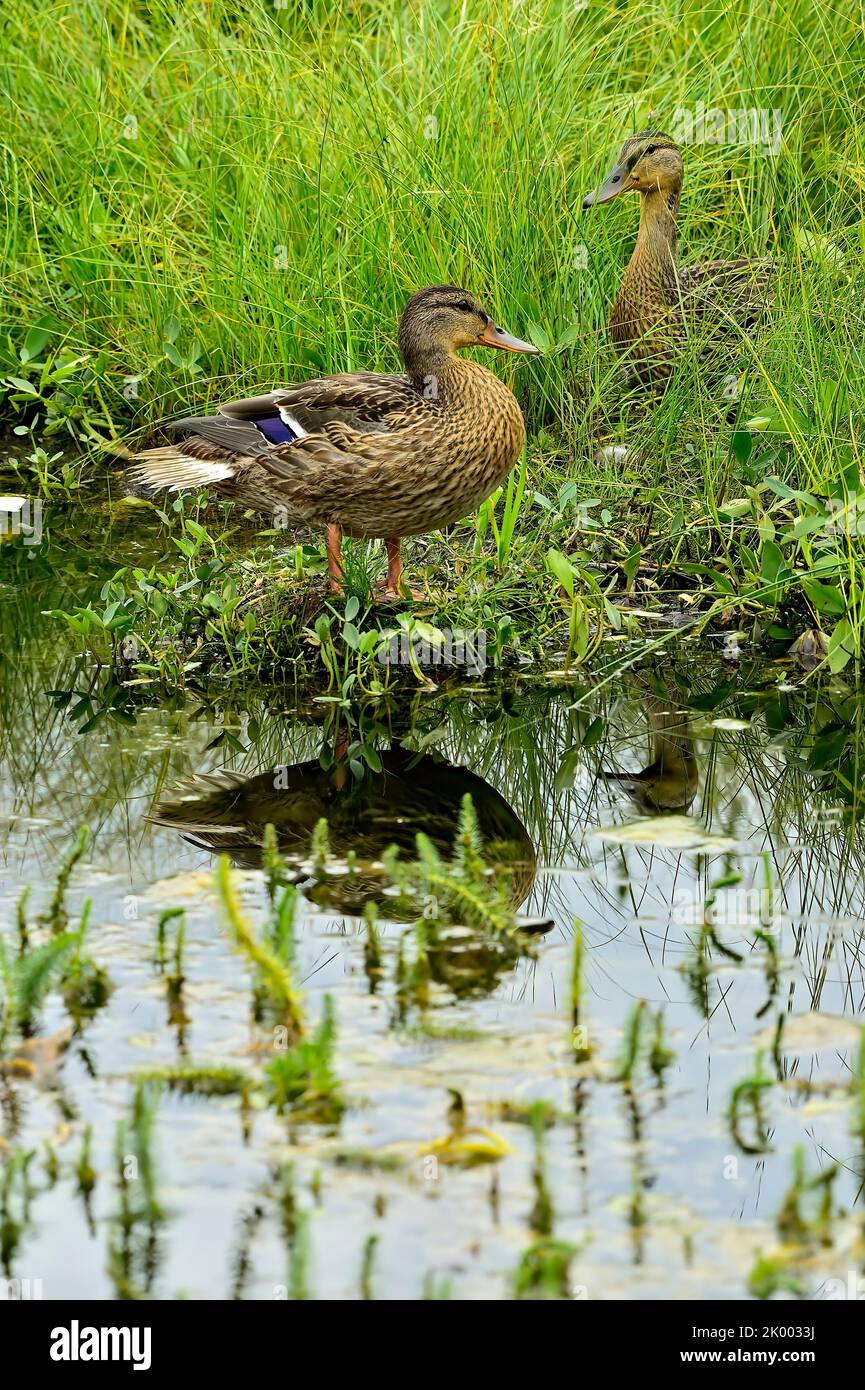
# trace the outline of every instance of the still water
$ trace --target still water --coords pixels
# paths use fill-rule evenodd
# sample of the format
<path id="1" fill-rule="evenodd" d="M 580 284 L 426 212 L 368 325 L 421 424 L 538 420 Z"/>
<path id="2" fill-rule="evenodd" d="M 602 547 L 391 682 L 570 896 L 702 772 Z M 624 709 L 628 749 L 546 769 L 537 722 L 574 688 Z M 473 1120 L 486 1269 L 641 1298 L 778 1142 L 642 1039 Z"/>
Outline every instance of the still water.
<path id="1" fill-rule="evenodd" d="M 331 706 L 290 692 L 210 688 L 168 701 L 142 696 L 129 723 L 102 720 L 86 731 L 54 692 L 98 690 L 100 675 L 82 649 L 44 610 L 85 602 L 109 573 L 155 545 L 148 524 L 91 508 L 63 521 L 62 559 L 7 544 L 0 553 L 2 692 L 0 696 L 0 913 L 8 960 L 18 949 L 17 905 L 27 884 L 31 944 L 42 941 L 58 868 L 84 825 L 90 838 L 65 895 L 72 925 L 91 899 L 88 951 L 112 981 L 107 1003 L 72 1024 L 59 989 L 47 992 L 27 1040 L 8 1037 L 0 1093 L 4 1277 L 40 1282 L 44 1297 L 336 1298 L 511 1298 L 525 1262 L 562 1243 L 560 1292 L 572 1298 L 745 1297 L 774 1289 L 806 1297 L 840 1296 L 862 1268 L 865 1119 L 861 1067 L 863 888 L 858 773 L 862 708 L 851 690 L 772 665 L 726 665 L 712 648 L 680 641 L 674 655 L 637 663 L 614 680 L 479 677 L 437 692 L 407 692 L 376 709 L 373 739 L 383 766 L 358 781 L 322 767 L 340 744 Z M 137 1074 L 179 1064 L 261 1071 L 260 1031 L 250 1017 L 250 973 L 225 932 L 213 878 L 218 855 L 227 853 L 244 910 L 256 922 L 268 912 L 259 846 L 270 822 L 288 859 L 301 866 L 321 816 L 335 861 L 356 857 L 356 871 L 313 886 L 301 867 L 294 970 L 311 1027 L 331 995 L 338 1029 L 334 1060 L 346 1107 L 336 1123 L 300 1123 L 232 1095 L 183 1095 L 163 1087 L 144 1148 L 137 1148 L 132 1110 Z M 421 830 L 447 855 L 467 791 L 487 845 L 507 843 L 512 900 L 529 927 L 526 952 L 475 975 L 434 977 L 427 1002 L 397 1003 L 398 943 L 414 929 L 390 905 L 379 859 L 391 842 L 409 850 Z M 157 920 L 167 907 L 185 911 L 182 1001 L 173 998 L 156 951 Z M 489 1130 L 498 1158 L 473 1164 L 435 1161 L 436 1143 L 461 1128 Z M 576 923 L 585 945 L 580 1054 L 575 1052 L 571 1000 Z M 363 907 L 378 904 L 382 973 L 371 990 Z M 131 1219 L 122 1198 L 142 1182 L 154 1199 L 148 1219 Z M 635 1016 L 644 1026 L 636 1065 L 622 1066 Z M 547 1101 L 544 1126 L 527 1123 L 533 1101 Z M 117 1171 L 132 1156 L 140 1166 L 124 1190 Z M 795 1221 L 788 1194 L 801 1165 Z M 665 1065 L 649 1064 L 653 1036 Z"/>

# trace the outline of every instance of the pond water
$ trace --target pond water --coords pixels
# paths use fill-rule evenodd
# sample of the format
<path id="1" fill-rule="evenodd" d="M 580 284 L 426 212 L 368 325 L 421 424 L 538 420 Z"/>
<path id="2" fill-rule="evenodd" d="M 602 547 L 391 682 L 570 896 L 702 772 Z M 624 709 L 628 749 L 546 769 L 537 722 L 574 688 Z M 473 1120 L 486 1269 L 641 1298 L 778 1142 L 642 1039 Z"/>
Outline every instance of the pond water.
<path id="1" fill-rule="evenodd" d="M 163 702 L 142 697 L 127 724 L 104 719 L 86 732 L 50 692 L 97 688 L 100 674 L 46 609 L 82 604 L 119 565 L 165 548 L 157 523 L 92 506 L 57 506 L 38 548 L 7 538 L 0 550 L 3 693 L 0 697 L 0 914 L 8 958 L 18 949 L 17 905 L 26 884 L 31 938 L 40 942 L 60 863 L 85 824 L 90 838 L 66 892 L 71 923 L 91 899 L 88 951 L 112 980 L 109 1000 L 72 1028 L 59 990 L 46 994 L 20 1066 L 0 1075 L 4 1277 L 40 1282 L 44 1297 L 104 1297 L 131 1291 L 161 1298 L 509 1298 L 533 1248 L 563 1243 L 562 1291 L 572 1298 L 741 1297 L 767 1286 L 810 1297 L 839 1296 L 861 1265 L 864 1102 L 855 1094 L 863 1005 L 863 857 L 858 784 L 860 705 L 852 691 L 773 666 L 724 664 L 712 648 L 680 640 L 674 654 L 638 662 L 614 679 L 482 676 L 438 691 L 409 692 L 380 706 L 373 738 L 384 764 L 359 785 L 319 765 L 335 738 L 332 707 L 288 692 L 215 688 Z M 356 853 L 360 872 L 299 897 L 294 971 L 312 1027 L 330 994 L 338 1026 L 334 1060 L 347 1108 L 336 1123 L 299 1122 L 230 1095 L 159 1094 L 146 1147 L 154 1172 L 131 1178 L 152 1185 L 159 1216 L 125 1220 L 117 1168 L 135 1149 L 132 1107 L 137 1073 L 173 1065 L 261 1069 L 247 967 L 225 932 L 213 879 L 218 853 L 226 851 L 247 917 L 261 922 L 268 908 L 258 849 L 265 823 L 275 823 L 282 849 L 300 853 L 320 815 L 328 817 L 334 854 Z M 468 790 L 484 837 L 518 846 L 510 877 L 515 904 L 534 927 L 527 952 L 461 984 L 446 973 L 431 985 L 427 1004 L 399 1007 L 395 962 L 407 923 L 390 919 L 376 864 L 390 840 L 408 846 L 419 829 L 446 848 Z M 185 910 L 184 983 L 179 1007 L 156 956 L 157 919 L 166 907 Z M 473 1165 L 445 1162 L 435 1144 L 463 1126 L 489 1130 L 500 1157 Z M 383 971 L 373 992 L 365 962 L 364 902 L 379 901 Z M 571 1002 L 576 922 L 585 941 L 580 1053 L 575 1050 Z M 621 1067 L 635 1018 L 645 1041 L 634 1068 Z M 648 1046 L 660 1025 L 668 1054 L 653 1071 Z M 804 1164 L 796 1222 L 788 1199 L 796 1163 Z M 526 1123 L 533 1101 L 547 1101 L 545 1128 Z M 90 1126 L 89 1177 L 79 1160 Z"/>

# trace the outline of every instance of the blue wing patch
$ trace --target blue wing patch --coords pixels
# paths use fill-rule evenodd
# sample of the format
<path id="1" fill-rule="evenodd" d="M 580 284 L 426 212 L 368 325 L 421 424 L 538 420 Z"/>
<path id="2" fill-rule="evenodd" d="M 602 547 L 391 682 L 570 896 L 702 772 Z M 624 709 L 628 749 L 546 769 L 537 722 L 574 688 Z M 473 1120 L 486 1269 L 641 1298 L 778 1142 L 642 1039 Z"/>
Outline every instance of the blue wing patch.
<path id="1" fill-rule="evenodd" d="M 285 422 L 277 412 L 267 415 L 254 418 L 252 422 L 261 434 L 270 442 L 274 444 L 280 444 L 293 441 L 297 437 L 295 433 Z"/>

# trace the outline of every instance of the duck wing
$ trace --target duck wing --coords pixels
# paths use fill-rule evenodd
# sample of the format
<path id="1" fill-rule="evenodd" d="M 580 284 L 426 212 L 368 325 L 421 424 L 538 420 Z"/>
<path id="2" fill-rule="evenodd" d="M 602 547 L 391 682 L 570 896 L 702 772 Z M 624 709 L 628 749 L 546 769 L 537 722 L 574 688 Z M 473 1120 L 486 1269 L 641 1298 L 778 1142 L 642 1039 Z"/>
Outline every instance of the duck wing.
<path id="1" fill-rule="evenodd" d="M 277 477 L 291 478 L 298 456 L 290 446 L 304 444 L 304 452 L 320 464 L 344 466 L 351 454 L 363 454 L 364 437 L 375 437 L 433 416 L 436 406 L 417 389 L 408 376 L 365 372 L 339 374 L 275 389 L 270 393 L 223 404 L 216 415 L 161 422 L 165 431 L 184 436 L 180 443 L 147 450 L 137 454 L 129 475 L 133 486 L 148 492 L 167 487 L 172 490 L 209 486 L 235 478 L 238 466 L 248 466 L 253 460 Z"/>
<path id="2" fill-rule="evenodd" d="M 686 305 L 697 316 L 705 314 L 726 319 L 732 318 L 742 327 L 752 327 L 764 313 L 772 298 L 772 283 L 774 279 L 774 266 L 770 258 L 755 259 L 719 260 L 700 263 L 677 271 L 680 293 Z"/>
<path id="3" fill-rule="evenodd" d="M 431 405 L 407 375 L 392 375 L 370 372 L 356 372 L 335 375 L 277 389 L 265 395 L 220 406 L 220 414 L 238 422 L 257 421 L 274 414 L 299 426 L 295 436 L 318 433 L 326 424 L 339 423 L 361 433 L 387 432 L 391 416 L 411 413 L 426 414 Z"/>

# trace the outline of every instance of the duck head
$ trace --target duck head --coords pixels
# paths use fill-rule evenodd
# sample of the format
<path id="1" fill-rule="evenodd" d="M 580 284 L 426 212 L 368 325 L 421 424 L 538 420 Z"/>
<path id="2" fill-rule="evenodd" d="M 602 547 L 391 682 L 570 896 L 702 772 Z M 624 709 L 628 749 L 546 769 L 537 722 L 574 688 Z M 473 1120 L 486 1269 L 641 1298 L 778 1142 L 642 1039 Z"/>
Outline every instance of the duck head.
<path id="1" fill-rule="evenodd" d="M 662 132 L 646 131 L 633 136 L 624 142 L 613 167 L 600 187 L 587 195 L 582 202 L 583 209 L 610 201 L 625 192 L 635 191 L 644 196 L 659 191 L 666 201 L 678 199 L 683 177 L 683 164 L 679 148 L 671 138 Z"/>
<path id="2" fill-rule="evenodd" d="M 425 359 L 451 355 L 458 349 L 478 345 L 482 345 L 516 353 L 536 354 L 539 350 L 534 346 L 515 337 L 497 325 L 476 297 L 469 292 L 456 286 L 438 285 L 417 291 L 406 304 L 399 324 L 399 347 L 407 367 Z"/>

